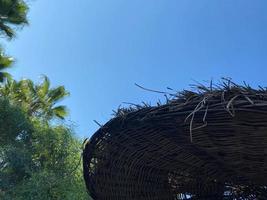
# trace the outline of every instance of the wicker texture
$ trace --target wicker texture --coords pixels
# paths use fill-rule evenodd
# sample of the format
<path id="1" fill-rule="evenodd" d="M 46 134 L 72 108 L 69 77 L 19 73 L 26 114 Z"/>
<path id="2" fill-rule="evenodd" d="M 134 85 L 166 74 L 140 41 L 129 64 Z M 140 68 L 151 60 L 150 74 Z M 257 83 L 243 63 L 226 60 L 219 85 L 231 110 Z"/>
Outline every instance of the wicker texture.
<path id="1" fill-rule="evenodd" d="M 163 105 L 138 107 L 119 110 L 116 116 L 99 129 L 86 144 L 83 155 L 84 177 L 88 191 L 94 200 L 164 200 L 187 199 L 209 200 L 232 199 L 267 199 L 267 92 L 265 88 L 253 89 L 248 86 L 237 85 L 230 81 L 224 81 L 220 86 L 214 87 L 197 86 L 197 92 L 183 91 Z"/>

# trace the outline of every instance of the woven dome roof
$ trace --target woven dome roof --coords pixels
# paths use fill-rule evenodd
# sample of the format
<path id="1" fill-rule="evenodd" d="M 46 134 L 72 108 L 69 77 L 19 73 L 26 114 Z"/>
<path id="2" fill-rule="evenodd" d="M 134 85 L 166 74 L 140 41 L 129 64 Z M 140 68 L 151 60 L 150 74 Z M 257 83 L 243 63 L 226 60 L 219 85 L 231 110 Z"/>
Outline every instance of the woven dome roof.
<path id="1" fill-rule="evenodd" d="M 226 79 L 218 86 L 212 85 L 208 87 L 199 84 L 196 91 L 184 91 L 177 94 L 164 105 L 138 107 L 119 110 L 114 118 L 101 127 L 86 144 L 83 154 L 84 177 L 88 191 L 94 200 L 160 200 L 193 199 L 203 200 L 216 199 L 267 199 L 267 88 L 254 89 L 246 85 L 244 86 L 238 85 Z"/>

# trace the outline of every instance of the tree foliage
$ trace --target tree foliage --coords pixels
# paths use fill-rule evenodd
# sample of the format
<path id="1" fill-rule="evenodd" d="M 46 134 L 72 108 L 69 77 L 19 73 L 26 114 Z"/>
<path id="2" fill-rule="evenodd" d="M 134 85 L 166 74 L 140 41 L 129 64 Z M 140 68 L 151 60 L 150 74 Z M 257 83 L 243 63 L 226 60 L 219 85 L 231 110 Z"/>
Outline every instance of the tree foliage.
<path id="1" fill-rule="evenodd" d="M 0 46 L 0 82 L 4 82 L 7 78 L 11 78 L 11 75 L 9 73 L 5 72 L 5 70 L 11 67 L 13 63 L 14 62 L 12 57 L 5 55 L 3 51 Z"/>
<path id="2" fill-rule="evenodd" d="M 19 182 L 23 180 L 23 178 L 28 176 L 29 168 L 31 164 L 31 158 L 28 152 L 27 147 L 29 146 L 32 133 L 32 126 L 30 122 L 24 114 L 17 106 L 11 105 L 9 101 L 5 98 L 1 98 L 0 101 L 0 138 L 0 187 L 2 192 L 8 190 L 8 188 L 13 187 Z"/>
<path id="3" fill-rule="evenodd" d="M 15 34 L 18 29 L 18 28 L 22 28 L 23 26 L 28 24 L 27 15 L 28 11 L 28 7 L 25 1 L 21 0 L 0 0 L 0 36 L 2 36 L 10 40 L 10 39 L 14 38 Z M 4 71 L 11 67 L 13 63 L 13 58 L 9 56 L 5 55 L 3 48 L 2 48 L 0 44 L 0 82 L 3 82 L 8 78 L 12 76 L 8 73 Z"/>
<path id="4" fill-rule="evenodd" d="M 15 171 L 17 175 L 22 174 L 23 178 L 18 179 L 15 183 L 9 185 L 5 192 L 4 199 L 49 199 L 53 200 L 66 199 L 86 199 L 87 197 L 86 191 L 83 183 L 80 162 L 80 148 L 81 144 L 78 140 L 74 138 L 71 129 L 61 126 L 55 126 L 45 125 L 36 121 L 32 138 L 32 144 L 23 153 L 23 155 L 28 155 L 28 159 L 24 158 L 17 159 L 18 156 L 15 157 L 7 155 L 11 158 L 21 164 L 13 165 L 13 172 Z M 17 148 L 13 155 L 20 155 Z"/>
<path id="5" fill-rule="evenodd" d="M 14 37 L 15 35 L 16 28 L 21 27 L 27 24 L 28 24 L 27 16 L 28 8 L 27 4 L 22 0 L 0 0 L 0 34 L 6 36 L 10 39 Z"/>
<path id="6" fill-rule="evenodd" d="M 0 102 L 0 190 L 0 199 L 8 200 L 31 199 L 49 199 L 53 200 L 66 199 L 88 199 L 82 177 L 82 170 L 80 160 L 81 146 L 81 142 L 75 138 L 74 133 L 70 126 L 63 123 L 51 124 L 50 117 L 46 117 L 47 113 L 50 113 L 49 109 L 41 104 L 38 108 L 38 114 L 29 111 L 33 102 L 40 102 L 39 98 L 48 96 L 54 100 L 53 106 L 48 108 L 52 110 L 57 107 L 56 103 L 64 96 L 61 92 L 55 92 L 62 89 L 51 89 L 48 85 L 45 90 L 43 86 L 48 84 L 46 81 L 36 85 L 32 83 L 32 87 L 36 93 L 27 93 L 29 85 L 24 89 L 24 84 L 29 82 L 26 80 L 16 82 L 10 79 L 7 83 L 0 88 L 1 93 Z M 46 91 L 40 95 L 41 88 Z M 21 94 L 26 91 L 25 95 Z"/>
<path id="7" fill-rule="evenodd" d="M 67 108 L 62 105 L 57 105 L 60 101 L 69 95 L 64 86 L 52 87 L 48 78 L 44 76 L 42 81 L 38 85 L 29 79 L 25 79 L 17 81 L 11 78 L 11 75 L 5 71 L 13 65 L 13 58 L 5 54 L 0 43 L 0 199 L 7 200 L 20 200 L 47 199 L 51 200 L 72 199 L 79 200 L 88 199 L 82 176 L 82 170 L 80 161 L 81 143 L 74 135 L 74 131 L 67 125 L 62 120 L 55 123 L 54 119 L 64 119 L 68 114 Z M 28 7 L 25 1 L 21 0 L 0 0 L 0 36 L 9 40 L 15 36 L 18 29 L 28 24 L 27 15 Z"/>
<path id="8" fill-rule="evenodd" d="M 19 81 L 16 81 L 10 78 L 4 86 L 0 90 L 0 95 L 9 97 L 9 99 L 17 104 L 21 107 L 27 112 L 29 116 L 33 117 L 37 117 L 44 120 L 50 120 L 54 118 L 58 118 L 63 119 L 67 116 L 68 112 L 66 107 L 62 105 L 55 105 L 69 95 L 64 86 L 59 86 L 54 88 L 50 88 L 50 82 L 48 77 L 44 76 L 43 81 L 39 84 L 35 84 L 32 80 L 28 79 L 24 79 Z"/>

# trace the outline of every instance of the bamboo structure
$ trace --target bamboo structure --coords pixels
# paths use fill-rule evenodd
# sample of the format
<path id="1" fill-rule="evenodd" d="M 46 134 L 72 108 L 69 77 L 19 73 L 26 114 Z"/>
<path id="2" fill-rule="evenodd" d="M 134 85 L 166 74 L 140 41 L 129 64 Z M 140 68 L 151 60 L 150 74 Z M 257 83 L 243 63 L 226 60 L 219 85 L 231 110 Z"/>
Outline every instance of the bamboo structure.
<path id="1" fill-rule="evenodd" d="M 115 117 L 100 128 L 85 145 L 83 156 L 84 177 L 88 191 L 94 200 L 182 200 L 186 199 L 195 200 L 267 200 L 267 88 L 254 89 L 247 85 L 238 85 L 229 80 L 225 80 L 215 87 L 212 83 L 210 86 L 198 85 L 195 91 L 184 91 L 176 94 L 163 105 L 151 106 L 137 106 L 118 110 Z"/>

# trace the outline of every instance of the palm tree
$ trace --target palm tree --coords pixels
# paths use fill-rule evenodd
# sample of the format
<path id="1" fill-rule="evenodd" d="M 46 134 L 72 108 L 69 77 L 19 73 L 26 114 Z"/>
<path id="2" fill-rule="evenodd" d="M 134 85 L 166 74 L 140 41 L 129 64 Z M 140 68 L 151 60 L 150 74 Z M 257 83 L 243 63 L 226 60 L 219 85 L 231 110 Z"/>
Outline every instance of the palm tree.
<path id="1" fill-rule="evenodd" d="M 69 95 L 64 86 L 60 86 L 55 88 L 50 88 L 50 82 L 47 76 L 43 76 L 43 81 L 39 84 L 35 84 L 32 80 L 28 79 L 24 79 L 19 81 L 18 82 L 12 79 L 8 79 L 4 86 L 0 88 L 0 95 L 8 97 L 11 99 L 17 104 L 21 106 L 28 114 L 29 116 L 41 118 L 45 120 L 50 120 L 54 118 L 58 118 L 63 119 L 67 116 L 68 112 L 66 107 L 61 105 L 55 105 L 60 101 Z"/>
<path id="2" fill-rule="evenodd" d="M 2 49 L 0 47 L 0 82 L 4 82 L 6 79 L 11 77 L 9 73 L 2 71 L 5 70 L 11 67 L 13 62 L 13 58 L 8 56 L 5 56 L 3 53 Z"/>
<path id="3" fill-rule="evenodd" d="M 16 26 L 17 27 L 21 27 L 26 24 L 28 24 L 27 17 L 28 7 L 24 1 L 22 0 L 0 0 L 0 36 L 2 35 L 7 37 L 8 39 L 12 39 L 15 35 Z M 1 47 L 0 48 L 0 82 L 4 82 L 6 79 L 11 77 L 9 73 L 2 71 L 12 66 L 13 60 L 11 57 L 5 56 Z"/>
<path id="4" fill-rule="evenodd" d="M 3 34 L 9 38 L 13 38 L 15 34 L 15 27 L 22 26 L 28 24 L 27 17 L 28 6 L 26 4 L 23 0 L 0 0 L 0 34 Z"/>
<path id="5" fill-rule="evenodd" d="M 50 88 L 50 82 L 47 76 L 43 76 L 43 81 L 41 84 L 37 85 L 34 87 L 31 86 L 31 88 L 34 88 L 34 95 L 37 99 L 32 108 L 34 110 L 40 108 L 44 111 L 45 114 L 48 119 L 52 119 L 53 117 L 57 117 L 63 119 L 65 118 L 68 113 L 66 107 L 61 105 L 60 106 L 56 106 L 56 104 L 67 96 L 69 96 L 69 92 L 67 92 L 64 86 L 59 86 L 55 88 Z"/>

